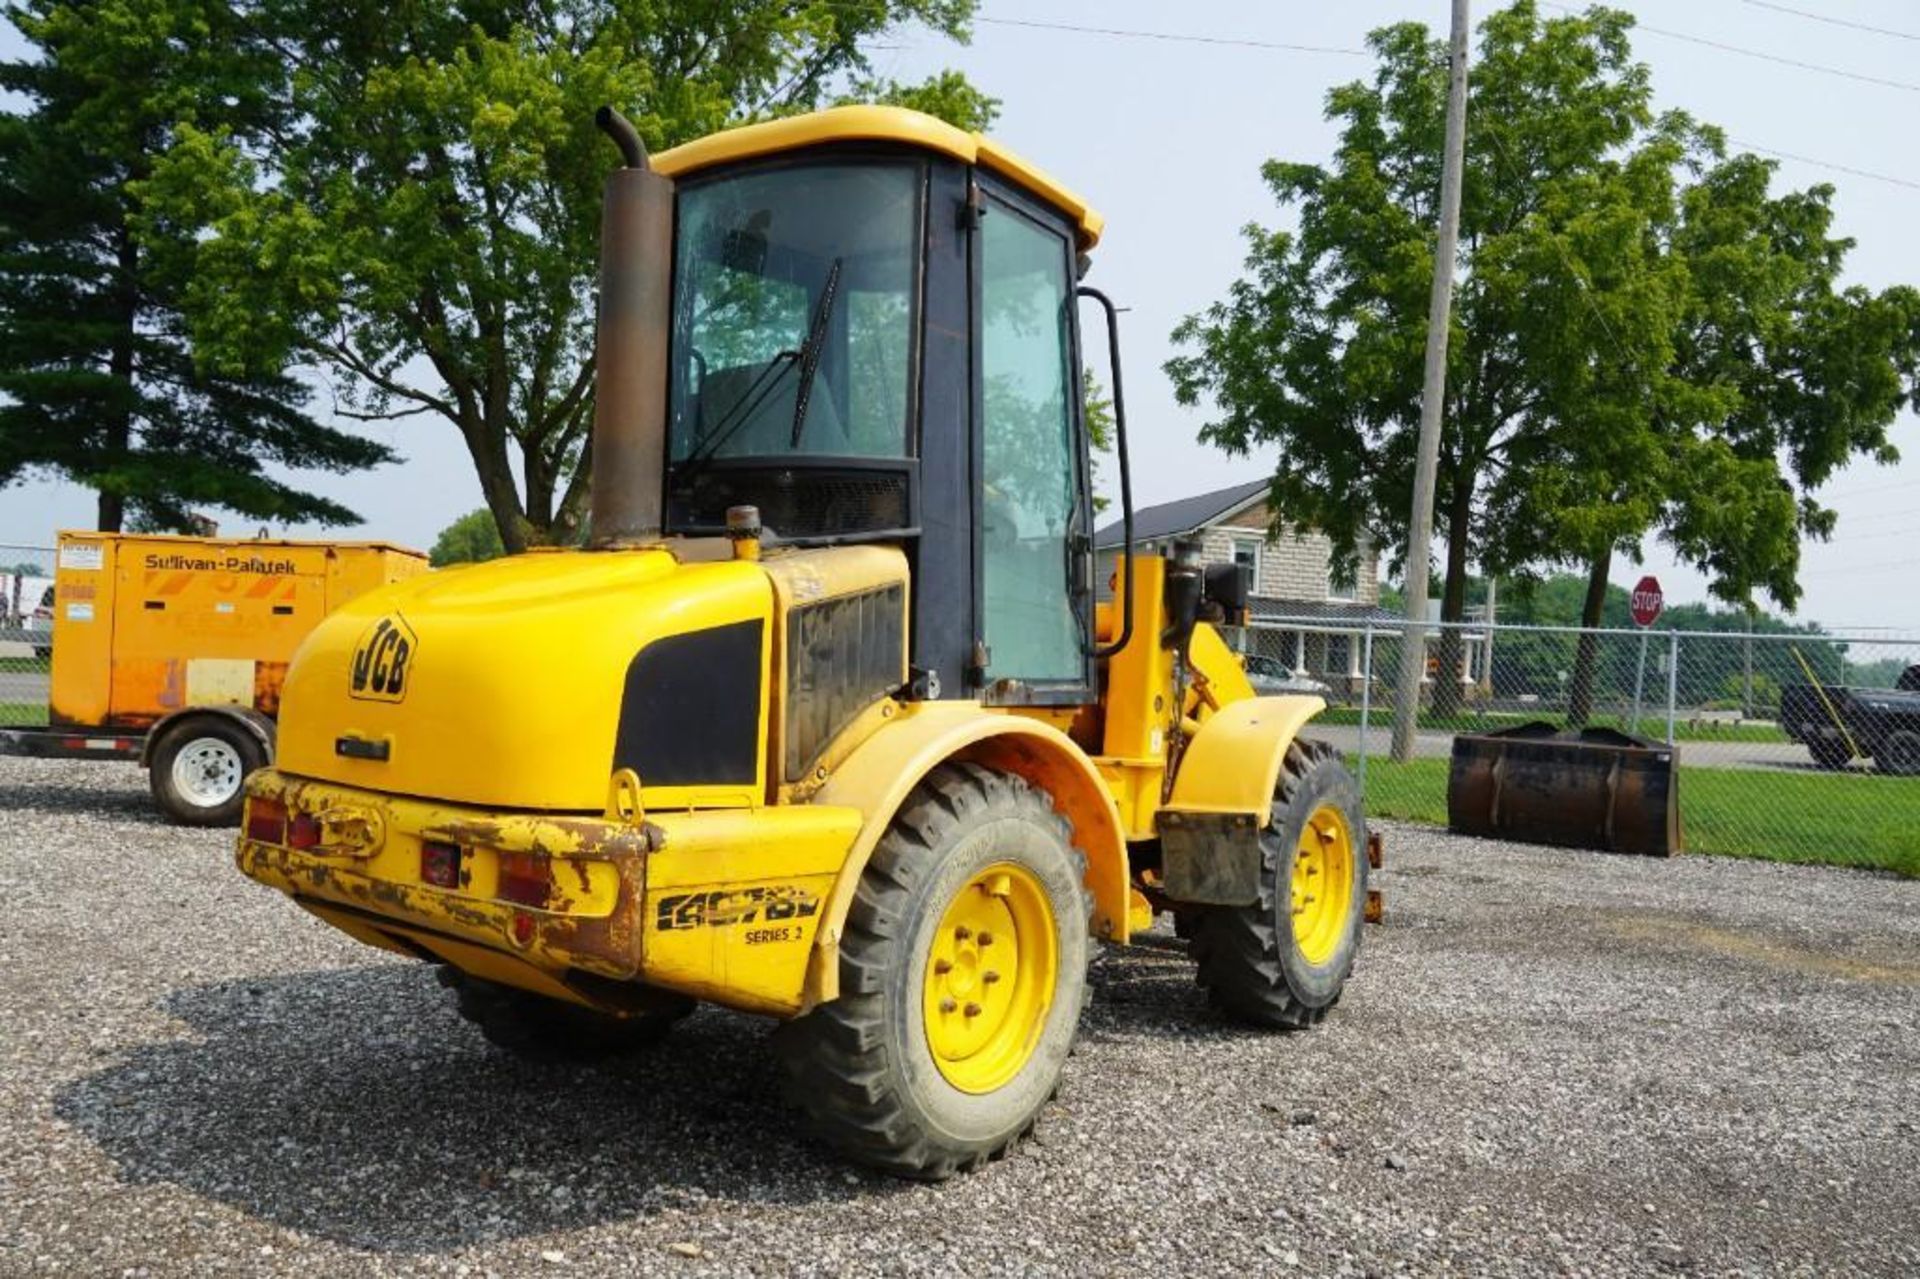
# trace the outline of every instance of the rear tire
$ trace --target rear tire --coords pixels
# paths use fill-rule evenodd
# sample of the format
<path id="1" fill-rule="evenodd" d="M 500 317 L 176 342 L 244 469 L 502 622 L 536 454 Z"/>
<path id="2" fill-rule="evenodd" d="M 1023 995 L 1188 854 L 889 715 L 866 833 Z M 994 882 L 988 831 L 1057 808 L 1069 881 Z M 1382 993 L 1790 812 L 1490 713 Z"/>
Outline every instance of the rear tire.
<path id="1" fill-rule="evenodd" d="M 895 1175 L 935 1181 L 1001 1156 L 1026 1132 L 1055 1091 L 1078 1026 L 1086 989 L 1091 899 L 1084 886 L 1085 859 L 1071 844 L 1070 829 L 1045 796 L 1018 777 L 972 764 L 940 765 L 917 787 L 878 844 L 856 891 L 840 946 L 840 997 L 779 1028 L 774 1042 L 789 1071 L 789 1097 L 805 1112 L 814 1135 L 847 1157 Z"/>
<path id="2" fill-rule="evenodd" d="M 454 991 L 457 1012 L 498 1049 L 531 1061 L 556 1062 L 591 1060 L 641 1051 L 659 1042 L 696 1005 L 692 999 L 676 1000 L 657 1010 L 618 1016 L 480 979 L 445 966 L 439 972 L 440 981 Z"/>
<path id="3" fill-rule="evenodd" d="M 1920 733 L 1903 729 L 1886 734 L 1875 750 L 1874 760 L 1877 770 L 1885 774 L 1897 776 L 1912 776 L 1920 773 Z"/>
<path id="4" fill-rule="evenodd" d="M 1288 748 L 1268 829 L 1261 831 L 1260 900 L 1245 907 L 1210 906 L 1200 911 L 1192 945 L 1200 982 L 1214 1005 L 1235 1019 L 1270 1028 L 1303 1029 L 1320 1021 L 1340 997 L 1360 944 L 1368 875 L 1365 828 L 1356 785 L 1332 746 L 1299 739 Z"/>
<path id="5" fill-rule="evenodd" d="M 244 803 L 244 778 L 269 762 L 266 749 L 249 729 L 225 717 L 200 716 L 170 728 L 152 751 L 149 762 L 150 789 L 158 807 L 174 823 L 193 826 L 236 826 Z"/>

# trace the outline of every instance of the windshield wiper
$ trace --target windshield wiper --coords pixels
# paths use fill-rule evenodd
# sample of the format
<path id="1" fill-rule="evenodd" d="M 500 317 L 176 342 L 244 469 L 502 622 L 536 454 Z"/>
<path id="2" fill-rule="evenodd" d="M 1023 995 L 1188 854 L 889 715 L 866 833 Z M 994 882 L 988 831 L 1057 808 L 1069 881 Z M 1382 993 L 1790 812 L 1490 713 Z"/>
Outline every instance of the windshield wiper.
<path id="1" fill-rule="evenodd" d="M 836 257 L 831 265 L 812 319 L 807 340 L 800 353 L 800 381 L 796 389 L 796 405 L 791 434 L 790 449 L 798 450 L 804 433 L 811 391 L 836 296 L 844 259 Z"/>
<path id="2" fill-rule="evenodd" d="M 775 354 L 754 378 L 731 408 L 697 444 L 685 459 L 676 465 L 676 469 L 695 467 L 711 458 L 723 444 L 754 416 L 787 373 L 799 364 L 800 352 L 784 350 Z"/>

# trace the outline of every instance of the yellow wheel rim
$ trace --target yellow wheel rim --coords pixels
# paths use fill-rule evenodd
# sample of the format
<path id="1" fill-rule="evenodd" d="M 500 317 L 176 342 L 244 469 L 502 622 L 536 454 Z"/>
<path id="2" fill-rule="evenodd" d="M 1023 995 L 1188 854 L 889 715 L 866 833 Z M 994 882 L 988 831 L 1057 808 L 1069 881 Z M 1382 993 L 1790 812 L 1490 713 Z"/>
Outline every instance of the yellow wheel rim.
<path id="1" fill-rule="evenodd" d="M 923 1006 L 928 1045 L 938 1070 L 954 1088 L 974 1094 L 991 1092 L 1012 1080 L 1027 1064 L 1041 1036 L 1054 995 L 1059 961 L 1054 915 L 1043 886 L 1026 868 L 1010 863 L 998 863 L 979 872 L 958 891 L 941 917 L 927 958 Z"/>
<path id="2" fill-rule="evenodd" d="M 1352 836 L 1343 814 L 1335 806 L 1323 805 L 1310 815 L 1298 840 L 1291 878 L 1291 907 L 1294 941 L 1302 956 L 1312 965 L 1323 965 L 1334 955 L 1348 926 L 1353 897 L 1354 853 Z"/>

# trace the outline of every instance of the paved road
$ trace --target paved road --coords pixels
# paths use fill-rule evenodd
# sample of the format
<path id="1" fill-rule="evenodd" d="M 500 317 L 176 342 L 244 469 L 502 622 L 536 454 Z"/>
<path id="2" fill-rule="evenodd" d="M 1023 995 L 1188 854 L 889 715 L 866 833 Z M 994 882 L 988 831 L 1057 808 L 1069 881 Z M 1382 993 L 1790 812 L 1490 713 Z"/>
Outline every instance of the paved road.
<path id="1" fill-rule="evenodd" d="M 49 697 L 49 676 L 42 672 L 16 672 L 0 670 L 0 704 L 32 704 L 45 705 Z"/>
<path id="2" fill-rule="evenodd" d="M 1816 770 L 1805 747 L 1795 742 L 1680 742 L 1680 755 L 1683 765 L 1802 772 Z M 1360 750 L 1361 732 L 1357 725 L 1310 724 L 1306 732 L 1350 754 Z M 1453 735 L 1449 733 L 1417 733 L 1415 740 L 1415 755 L 1419 758 L 1450 758 Z M 1370 754 L 1383 757 L 1391 750 L 1391 730 L 1370 725 L 1366 735 Z M 1855 768 L 1869 767 L 1864 763 L 1856 763 Z"/>
<path id="3" fill-rule="evenodd" d="M 651 1055 L 590 1067 L 533 1066 L 495 1053 L 453 1016 L 428 967 L 364 948 L 233 872 L 229 834 L 162 825 L 133 767 L 0 761 L 0 1270 L 9 1275 L 755 1275 L 1032 1274 L 1914 1275 L 1920 1260 L 1920 880 L 1693 857 L 1664 862 L 1528 848 L 1388 826 L 1387 925 L 1370 931 L 1347 997 L 1322 1026 L 1298 1036 L 1249 1033 L 1210 1014 L 1174 939 L 1106 952 L 1062 1091 L 1019 1154 L 945 1187 L 907 1186 L 852 1171 L 805 1142 L 781 1103 L 763 1019 L 701 1011 Z"/>

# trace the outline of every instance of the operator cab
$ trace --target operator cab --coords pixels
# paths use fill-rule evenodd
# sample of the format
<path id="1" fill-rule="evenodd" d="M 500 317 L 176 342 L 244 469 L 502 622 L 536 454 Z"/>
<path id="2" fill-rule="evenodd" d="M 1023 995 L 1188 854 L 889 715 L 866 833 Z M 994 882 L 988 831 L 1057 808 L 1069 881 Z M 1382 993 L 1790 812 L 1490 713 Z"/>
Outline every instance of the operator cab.
<path id="1" fill-rule="evenodd" d="M 1076 196 L 994 144 L 912 111 L 859 106 L 730 131 L 654 157 L 652 171 L 673 179 L 672 269 L 662 525 L 667 535 L 706 536 L 725 532 L 729 508 L 755 506 L 772 543 L 817 546 L 882 540 L 902 546 L 913 574 L 910 656 L 921 696 L 978 697 L 1001 703 L 1072 705 L 1095 700 L 1090 474 L 1076 308 L 1077 271 L 1101 224 Z"/>

